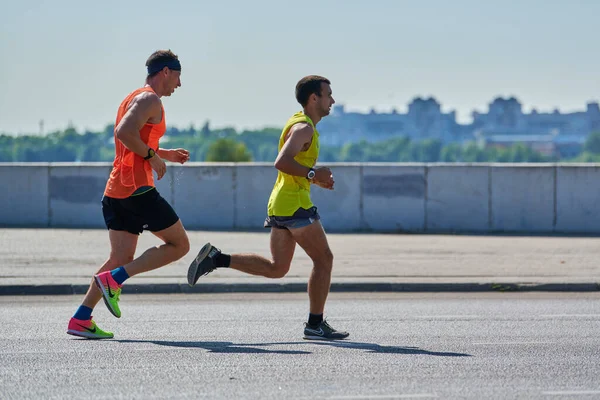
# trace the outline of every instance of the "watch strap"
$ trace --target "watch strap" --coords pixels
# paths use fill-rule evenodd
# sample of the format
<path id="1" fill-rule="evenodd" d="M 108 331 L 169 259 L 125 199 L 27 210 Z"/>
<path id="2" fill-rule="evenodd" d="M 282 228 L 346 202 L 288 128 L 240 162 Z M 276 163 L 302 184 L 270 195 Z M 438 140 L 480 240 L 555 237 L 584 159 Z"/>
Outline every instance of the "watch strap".
<path id="1" fill-rule="evenodd" d="M 156 152 L 151 148 L 149 148 L 148 151 L 148 153 L 146 157 L 144 157 L 144 160 L 148 160 L 153 157 L 155 156 Z"/>

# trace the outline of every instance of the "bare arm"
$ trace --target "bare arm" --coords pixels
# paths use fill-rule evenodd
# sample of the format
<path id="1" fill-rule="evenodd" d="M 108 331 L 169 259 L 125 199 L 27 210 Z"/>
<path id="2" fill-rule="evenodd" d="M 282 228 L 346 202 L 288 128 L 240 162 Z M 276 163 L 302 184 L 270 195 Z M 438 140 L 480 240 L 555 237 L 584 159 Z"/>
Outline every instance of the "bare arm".
<path id="1" fill-rule="evenodd" d="M 304 166 L 297 162 L 294 158 L 299 152 L 307 149 L 311 142 L 314 131 L 311 125 L 304 123 L 300 123 L 293 126 L 288 133 L 284 144 L 278 155 L 274 165 L 279 170 L 287 174 L 295 176 L 306 177 L 311 168 Z M 315 175 L 312 181 L 322 187 L 329 189 L 333 189 L 334 183 L 330 169 L 326 167 L 315 168 Z"/>
<path id="2" fill-rule="evenodd" d="M 129 150 L 142 157 L 146 157 L 150 147 L 142 141 L 139 133 L 143 126 L 149 121 L 153 119 L 159 121 L 162 117 L 162 109 L 160 100 L 156 94 L 148 92 L 144 92 L 133 99 L 132 103 L 126 113 L 117 126 L 115 131 L 117 139 L 121 141 Z M 166 165 L 158 153 L 148 160 L 151 167 L 157 174 L 157 178 L 160 180 L 166 172 Z"/>
<path id="3" fill-rule="evenodd" d="M 307 144 L 311 142 L 313 134 L 313 128 L 308 124 L 300 123 L 292 126 L 287 136 L 287 139 L 278 155 L 274 165 L 277 169 L 289 175 L 306 177 L 310 169 L 309 167 L 304 166 L 297 162 L 294 158 Z"/>
<path id="4" fill-rule="evenodd" d="M 157 151 L 157 153 L 161 158 L 166 159 L 171 151 L 170 149 L 165 149 L 159 148 Z"/>
<path id="5" fill-rule="evenodd" d="M 161 149 L 159 148 L 157 152 L 160 158 L 168 161 L 180 163 L 182 164 L 189 161 L 190 155 L 189 151 L 185 149 L 181 148 L 173 149 Z"/>
<path id="6" fill-rule="evenodd" d="M 116 136 L 129 150 L 142 157 L 147 157 L 149 146 L 142 141 L 139 133 L 143 126 L 152 118 L 159 119 L 162 117 L 162 112 L 160 100 L 155 93 L 144 92 L 135 98 L 124 116 L 121 120 L 116 128 Z"/>

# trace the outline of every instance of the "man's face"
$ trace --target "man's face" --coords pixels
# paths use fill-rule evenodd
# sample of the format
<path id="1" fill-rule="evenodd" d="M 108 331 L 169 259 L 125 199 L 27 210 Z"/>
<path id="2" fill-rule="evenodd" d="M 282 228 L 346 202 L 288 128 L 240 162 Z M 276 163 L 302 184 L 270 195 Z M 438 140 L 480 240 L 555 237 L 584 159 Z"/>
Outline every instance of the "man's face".
<path id="1" fill-rule="evenodd" d="M 329 84 L 322 82 L 321 85 L 321 95 L 317 97 L 317 108 L 322 116 L 326 116 L 330 114 L 331 108 L 335 102 L 332 96 L 332 90 Z"/>
<path id="2" fill-rule="evenodd" d="M 181 86 L 181 82 L 180 78 L 181 74 L 181 71 L 167 69 L 167 75 L 165 81 L 165 96 L 170 96 L 175 90 L 177 88 Z"/>

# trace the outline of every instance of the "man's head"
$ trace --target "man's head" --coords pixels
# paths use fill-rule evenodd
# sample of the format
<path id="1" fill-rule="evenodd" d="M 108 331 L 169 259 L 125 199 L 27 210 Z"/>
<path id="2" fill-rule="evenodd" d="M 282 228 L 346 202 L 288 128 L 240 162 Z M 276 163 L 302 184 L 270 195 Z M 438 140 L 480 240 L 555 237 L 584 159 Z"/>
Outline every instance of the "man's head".
<path id="1" fill-rule="evenodd" d="M 170 50 L 159 50 L 150 55 L 146 62 L 147 72 L 147 82 L 150 83 L 155 91 L 159 91 L 158 96 L 170 96 L 176 88 L 181 86 L 180 76 L 181 74 L 181 65 L 177 56 Z"/>
<path id="2" fill-rule="evenodd" d="M 319 117 L 323 117 L 329 115 L 332 106 L 335 102 L 332 96 L 332 91 L 330 86 L 331 82 L 325 77 L 314 75 L 310 75 L 303 78 L 297 83 L 295 93 L 297 101 L 300 103 L 305 110 L 316 113 Z"/>

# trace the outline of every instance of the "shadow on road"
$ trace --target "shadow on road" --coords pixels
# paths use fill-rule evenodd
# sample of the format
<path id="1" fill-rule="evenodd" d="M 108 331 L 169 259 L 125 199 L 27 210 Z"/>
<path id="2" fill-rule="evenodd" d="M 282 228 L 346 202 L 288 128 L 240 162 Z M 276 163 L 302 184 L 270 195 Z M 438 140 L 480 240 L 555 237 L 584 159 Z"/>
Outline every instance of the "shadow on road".
<path id="1" fill-rule="evenodd" d="M 222 342 L 213 341 L 201 342 L 156 341 L 152 340 L 114 340 L 120 343 L 150 343 L 162 346 L 193 348 L 201 348 L 214 353 L 253 353 L 286 354 L 294 355 L 301 354 L 313 354 L 309 351 L 293 350 L 270 350 L 262 347 L 285 345 L 316 345 L 363 350 L 369 353 L 420 355 L 448 357 L 471 357 L 471 354 L 448 352 L 443 352 L 431 351 L 415 347 L 388 346 L 371 343 L 366 343 L 347 341 L 312 341 L 290 342 L 256 343 L 244 343 Z"/>
<path id="2" fill-rule="evenodd" d="M 190 348 L 201 348 L 214 353 L 258 353 L 281 354 L 287 355 L 310 354 L 312 352 L 295 350 L 271 350 L 262 348 L 258 348 L 262 346 L 270 346 L 275 344 L 275 343 L 253 344 L 247 344 L 239 343 L 235 344 L 231 342 L 221 342 L 211 341 L 207 342 L 193 341 L 182 342 L 176 341 L 133 340 L 115 340 L 120 343 L 150 343 L 163 346 Z M 285 344 L 283 343 L 277 343 L 278 344 Z"/>
<path id="3" fill-rule="evenodd" d="M 320 342 L 311 342 L 318 345 L 325 345 L 329 346 L 364 350 L 369 353 L 382 353 L 397 354 L 420 355 L 451 357 L 471 357 L 471 354 L 448 352 L 441 352 L 431 351 L 415 347 L 410 347 L 388 346 L 371 343 L 366 343 L 346 341 L 324 341 Z"/>

